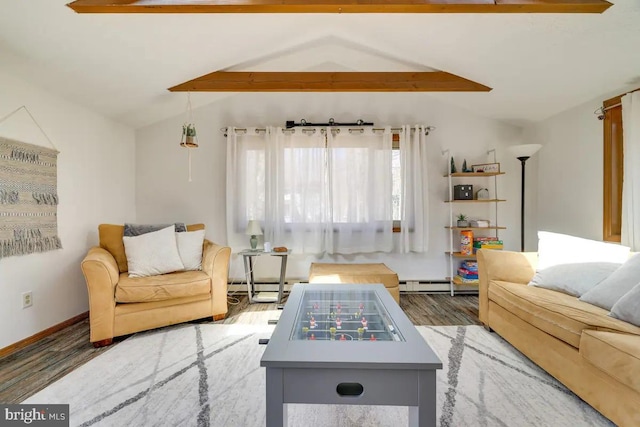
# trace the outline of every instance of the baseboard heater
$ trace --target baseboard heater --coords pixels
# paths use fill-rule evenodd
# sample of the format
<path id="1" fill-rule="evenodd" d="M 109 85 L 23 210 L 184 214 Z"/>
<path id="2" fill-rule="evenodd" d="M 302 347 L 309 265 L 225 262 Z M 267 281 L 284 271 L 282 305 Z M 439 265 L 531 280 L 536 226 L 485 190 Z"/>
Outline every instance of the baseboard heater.
<path id="1" fill-rule="evenodd" d="M 450 293 L 450 288 L 449 281 L 445 280 L 401 280 L 399 283 L 401 293 Z M 256 283 L 255 288 L 255 292 L 278 292 L 278 280 L 262 280 Z M 228 284 L 228 288 L 229 292 L 243 294 L 247 294 L 247 286 L 244 281 L 240 283 L 240 280 L 234 280 Z M 456 285 L 456 293 L 467 294 L 478 294 L 478 286 L 460 286 Z M 306 280 L 293 279 L 285 281 L 284 290 L 287 294 L 295 283 L 307 283 Z"/>

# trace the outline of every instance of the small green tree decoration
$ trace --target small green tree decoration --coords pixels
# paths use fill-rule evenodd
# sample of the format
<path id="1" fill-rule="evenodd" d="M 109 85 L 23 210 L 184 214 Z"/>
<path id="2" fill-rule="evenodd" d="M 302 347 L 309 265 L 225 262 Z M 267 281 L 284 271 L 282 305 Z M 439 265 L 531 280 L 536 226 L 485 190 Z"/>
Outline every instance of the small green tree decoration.
<path id="1" fill-rule="evenodd" d="M 457 172 L 456 165 L 455 167 L 455 162 L 453 157 L 451 157 L 451 172 L 449 173 L 453 173 L 452 174 Z"/>

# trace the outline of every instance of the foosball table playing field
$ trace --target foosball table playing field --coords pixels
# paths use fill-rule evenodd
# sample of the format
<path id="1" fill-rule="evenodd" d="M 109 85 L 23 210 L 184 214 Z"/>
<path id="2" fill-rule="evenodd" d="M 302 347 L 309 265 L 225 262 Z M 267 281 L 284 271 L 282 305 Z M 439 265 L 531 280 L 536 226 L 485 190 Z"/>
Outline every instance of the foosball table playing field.
<path id="1" fill-rule="evenodd" d="M 268 427 L 286 425 L 288 403 L 409 406 L 409 426 L 436 426 L 436 370 L 442 368 L 441 361 L 382 284 L 295 284 L 261 360 L 261 366 L 266 368 L 266 423 Z"/>

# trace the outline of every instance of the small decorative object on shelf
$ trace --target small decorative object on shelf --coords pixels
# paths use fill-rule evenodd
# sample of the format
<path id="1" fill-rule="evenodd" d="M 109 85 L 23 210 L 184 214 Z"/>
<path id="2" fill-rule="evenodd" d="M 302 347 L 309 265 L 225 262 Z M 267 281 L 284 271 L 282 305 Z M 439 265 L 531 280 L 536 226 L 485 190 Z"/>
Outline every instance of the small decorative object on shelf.
<path id="1" fill-rule="evenodd" d="M 462 255 L 469 255 L 473 254 L 473 231 L 469 230 L 464 230 L 460 232 L 461 236 L 460 251 Z"/>
<path id="2" fill-rule="evenodd" d="M 487 200 L 490 198 L 489 191 L 489 190 L 485 188 L 482 188 L 476 192 L 476 199 L 479 200 Z"/>
<path id="3" fill-rule="evenodd" d="M 490 227 L 490 222 L 491 221 L 487 220 L 477 219 L 479 220 L 470 220 L 469 222 L 469 226 L 475 228 L 486 228 Z"/>
<path id="4" fill-rule="evenodd" d="M 454 188 L 454 200 L 473 200 L 473 186 L 471 185 L 455 185 Z"/>
<path id="5" fill-rule="evenodd" d="M 459 214 L 457 218 L 457 227 L 468 227 L 469 225 L 468 219 L 466 215 L 462 214 Z"/>
<path id="6" fill-rule="evenodd" d="M 452 173 L 452 174 L 457 172 L 456 165 L 455 167 L 455 162 L 453 157 L 451 157 L 450 162 L 450 173 Z"/>
<path id="7" fill-rule="evenodd" d="M 480 164 L 472 165 L 472 171 L 474 172 L 485 173 L 499 173 L 500 171 L 500 163 L 488 163 L 486 164 Z"/>
<path id="8" fill-rule="evenodd" d="M 462 172 L 467 173 L 469 173 L 473 172 L 473 169 L 468 168 L 467 165 L 466 159 L 464 159 L 462 167 Z"/>

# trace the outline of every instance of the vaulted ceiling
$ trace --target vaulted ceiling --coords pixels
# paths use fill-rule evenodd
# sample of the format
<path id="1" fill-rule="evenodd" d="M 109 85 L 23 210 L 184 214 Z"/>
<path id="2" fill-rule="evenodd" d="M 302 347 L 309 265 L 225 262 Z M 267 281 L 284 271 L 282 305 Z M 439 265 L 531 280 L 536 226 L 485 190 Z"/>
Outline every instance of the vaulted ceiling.
<path id="1" fill-rule="evenodd" d="M 184 112 L 185 94 L 168 92 L 167 88 L 215 71 L 365 71 L 408 72 L 445 71 L 493 88 L 492 92 L 415 94 L 410 96 L 434 97 L 485 116 L 513 122 L 537 121 L 601 95 L 629 86 L 640 86 L 640 2 L 636 0 L 613 0 L 614 5 L 601 14 L 226 14 L 77 14 L 65 5 L 69 0 L 3 0 L 0 9 L 0 70 L 9 72 L 105 115 L 138 127 Z M 234 93 L 200 93 L 192 95 L 194 107 L 223 99 Z"/>

